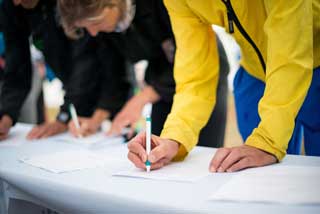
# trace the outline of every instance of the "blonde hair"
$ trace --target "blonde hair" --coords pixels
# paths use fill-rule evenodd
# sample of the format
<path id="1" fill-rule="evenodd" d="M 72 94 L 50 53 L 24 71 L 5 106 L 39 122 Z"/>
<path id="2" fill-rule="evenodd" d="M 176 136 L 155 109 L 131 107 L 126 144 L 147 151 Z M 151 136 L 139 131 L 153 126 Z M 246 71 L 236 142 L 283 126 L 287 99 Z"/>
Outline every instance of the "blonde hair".
<path id="1" fill-rule="evenodd" d="M 73 39 L 79 39 L 83 34 L 83 29 L 77 28 L 75 24 L 76 22 L 90 17 L 95 15 L 100 12 L 106 7 L 112 7 L 119 6 L 124 0 L 58 0 L 57 2 L 58 14 L 60 18 L 61 23 L 67 36 Z"/>

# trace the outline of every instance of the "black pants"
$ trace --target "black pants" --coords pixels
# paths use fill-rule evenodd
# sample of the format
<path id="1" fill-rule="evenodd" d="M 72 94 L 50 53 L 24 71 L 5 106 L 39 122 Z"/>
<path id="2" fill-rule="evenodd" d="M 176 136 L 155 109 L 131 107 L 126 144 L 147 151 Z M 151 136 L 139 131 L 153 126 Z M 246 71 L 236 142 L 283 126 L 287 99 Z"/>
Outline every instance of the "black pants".
<path id="1" fill-rule="evenodd" d="M 225 131 L 226 123 L 227 105 L 228 85 L 227 77 L 229 72 L 229 66 L 226 54 L 224 49 L 221 43 L 218 38 L 218 46 L 220 67 L 219 76 L 219 80 L 217 92 L 217 98 L 215 107 L 208 122 L 205 127 L 201 130 L 198 143 L 197 145 L 201 146 L 212 147 L 218 148 L 223 146 L 224 142 Z M 154 104 L 152 108 L 152 117 L 153 121 L 152 126 L 152 133 L 156 135 L 160 135 L 168 114 L 170 113 L 171 109 L 173 103 L 161 100 Z"/>

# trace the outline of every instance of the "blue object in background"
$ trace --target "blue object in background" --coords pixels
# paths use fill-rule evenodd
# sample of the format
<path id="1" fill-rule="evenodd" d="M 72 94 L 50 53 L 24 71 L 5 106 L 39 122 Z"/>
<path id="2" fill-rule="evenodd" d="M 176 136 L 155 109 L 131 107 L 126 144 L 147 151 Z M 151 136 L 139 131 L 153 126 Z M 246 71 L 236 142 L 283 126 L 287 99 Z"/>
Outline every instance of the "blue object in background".
<path id="1" fill-rule="evenodd" d="M 53 71 L 47 63 L 46 66 L 46 74 L 45 78 L 49 80 L 50 82 L 56 78 L 56 77 Z"/>
<path id="2" fill-rule="evenodd" d="M 306 97 L 302 106 L 295 120 L 295 127 L 287 149 L 287 154 L 301 154 L 301 149 L 302 137 L 304 137 L 305 155 L 320 156 L 320 145 L 319 141 L 320 135 L 320 111 L 318 110 L 320 105 L 320 67 L 315 69 L 314 68 L 312 81 Z M 252 76 L 242 67 L 240 67 L 236 74 L 234 81 L 234 93 L 236 108 L 238 127 L 244 142 L 247 138 L 258 125 L 260 122 L 260 118 L 258 112 L 258 105 L 260 100 L 264 93 L 265 83 Z"/>
<path id="3" fill-rule="evenodd" d="M 0 33 L 0 55 L 3 55 L 4 54 L 5 46 L 4 42 L 3 33 Z"/>

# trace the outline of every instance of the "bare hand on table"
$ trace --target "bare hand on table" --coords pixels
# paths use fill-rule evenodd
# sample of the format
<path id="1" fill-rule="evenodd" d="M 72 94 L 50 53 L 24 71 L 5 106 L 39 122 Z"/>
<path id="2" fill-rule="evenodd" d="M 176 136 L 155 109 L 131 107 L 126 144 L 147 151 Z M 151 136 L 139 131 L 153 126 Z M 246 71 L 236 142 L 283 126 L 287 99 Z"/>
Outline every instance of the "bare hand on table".
<path id="1" fill-rule="evenodd" d="M 58 134 L 65 132 L 67 129 L 68 128 L 67 125 L 59 121 L 53 121 L 55 122 L 46 123 L 36 126 L 28 133 L 27 138 L 27 139 L 31 140 L 45 138 Z"/>
<path id="2" fill-rule="evenodd" d="M 233 172 L 252 167 L 258 167 L 272 164 L 277 162 L 277 159 L 273 155 L 261 150 L 254 147 L 245 145 L 240 146 L 231 148 L 222 148 L 218 149 L 210 163 L 209 170 L 212 172 Z"/>
<path id="3" fill-rule="evenodd" d="M 9 131 L 12 126 L 13 122 L 11 118 L 9 116 L 5 115 L 4 114 L 0 120 L 0 140 L 5 140 L 8 136 Z"/>
<path id="4" fill-rule="evenodd" d="M 69 131 L 73 136 L 77 137 L 81 136 L 85 137 L 96 133 L 100 127 L 101 125 L 101 123 L 97 121 L 92 118 L 88 117 L 78 117 L 79 125 L 80 125 L 80 129 L 77 129 L 73 121 L 71 120 L 68 125 L 69 129 Z"/>

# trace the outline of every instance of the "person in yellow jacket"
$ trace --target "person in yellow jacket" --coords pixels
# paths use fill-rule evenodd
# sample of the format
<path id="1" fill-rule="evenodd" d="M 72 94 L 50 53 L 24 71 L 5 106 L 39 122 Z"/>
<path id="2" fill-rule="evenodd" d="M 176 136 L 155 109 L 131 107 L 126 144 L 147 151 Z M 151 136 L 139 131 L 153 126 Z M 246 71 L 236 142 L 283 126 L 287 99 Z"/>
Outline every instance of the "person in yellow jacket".
<path id="1" fill-rule="evenodd" d="M 254 1 L 236 0 L 164 0 L 169 12 L 177 45 L 174 74 L 176 82 L 176 92 L 173 106 L 160 137 L 156 136 L 152 137 L 153 148 L 148 157 L 145 151 L 145 134 L 140 134 L 128 144 L 129 152 L 128 157 L 138 168 L 145 168 L 144 162 L 148 159 L 152 164 L 152 169 L 160 168 L 173 160 L 184 158 L 195 145 L 200 131 L 210 115 L 210 110 L 215 103 L 219 68 L 215 35 L 211 28 L 211 24 L 220 25 L 232 34 L 240 46 L 242 51 L 241 66 L 235 80 L 235 94 L 238 119 L 248 120 L 251 126 L 256 123 L 251 129 L 241 127 L 245 122 L 239 122 L 241 133 L 246 143 L 237 147 L 219 149 L 215 154 L 210 164 L 210 172 L 231 172 L 250 167 L 256 167 L 276 163 L 284 158 L 290 139 L 299 142 L 299 134 L 302 126 L 305 131 L 305 138 L 306 150 L 309 154 L 320 155 L 320 32 L 320 0 L 293 0 L 289 2 L 285 0 L 258 0 Z M 250 133 L 246 135 L 249 129 Z"/>

